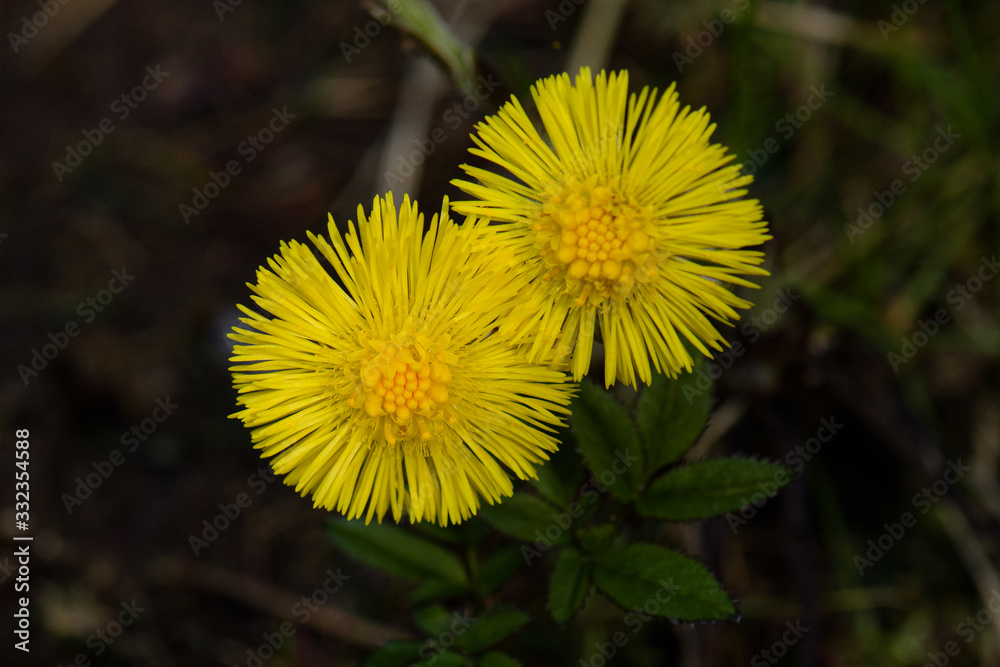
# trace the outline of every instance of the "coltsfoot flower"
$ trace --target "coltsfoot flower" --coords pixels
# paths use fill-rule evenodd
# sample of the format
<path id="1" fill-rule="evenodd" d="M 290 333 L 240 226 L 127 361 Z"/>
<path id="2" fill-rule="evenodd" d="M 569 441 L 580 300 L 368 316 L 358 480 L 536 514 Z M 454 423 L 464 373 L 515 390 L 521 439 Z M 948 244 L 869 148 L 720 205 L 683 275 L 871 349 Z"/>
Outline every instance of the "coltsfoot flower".
<path id="1" fill-rule="evenodd" d="M 488 246 L 490 231 L 483 222 L 469 217 L 461 227 L 449 220 L 447 200 L 424 236 L 424 219 L 406 197 L 398 213 L 390 194 L 383 200 L 376 197 L 370 219 L 359 206 L 357 223 L 342 237 L 331 217 L 328 228 L 330 240 L 309 233 L 309 238 L 337 277 L 331 275 L 309 247 L 296 241 L 281 245 L 280 253 L 258 271 L 253 300 L 264 315 L 241 305 L 246 328 L 234 328 L 233 378 L 242 410 L 234 415 L 252 430 L 253 443 L 297 492 L 313 495 L 314 504 L 369 521 L 390 512 L 397 522 L 406 513 L 412 521 L 457 523 L 476 513 L 482 499 L 491 504 L 513 493 L 508 468 L 520 478 L 535 477 L 534 467 L 558 447 L 553 432 L 567 412 L 573 386 L 562 372 L 529 363 L 494 324 L 523 285 L 511 269 L 511 255 Z"/>
<path id="2" fill-rule="evenodd" d="M 541 80 L 531 88 L 544 131 L 544 139 L 515 97 L 475 128 L 473 153 L 504 169 L 506 175 L 463 164 L 464 171 L 479 182 L 457 180 L 452 183 L 479 200 L 452 203 L 457 212 L 488 217 L 497 223 L 498 243 L 513 252 L 531 284 L 503 328 L 528 347 L 529 358 L 570 363 L 577 381 L 589 370 L 597 319 L 605 348 L 605 382 L 651 382 L 651 366 L 672 376 L 693 364 L 684 341 L 708 357 L 725 342 L 712 321 L 727 323 L 740 317 L 735 310 L 752 304 L 734 295 L 727 285 L 757 286 L 740 276 L 768 275 L 760 266 L 764 253 L 742 249 L 769 240 L 758 201 L 742 198 L 752 177 L 742 175 L 724 146 L 708 143 L 714 128 L 704 110 L 681 109 L 673 84 L 658 100 L 656 90 L 629 95 L 627 72 L 598 75 L 594 81 L 585 67 L 572 85 L 567 73 Z"/>

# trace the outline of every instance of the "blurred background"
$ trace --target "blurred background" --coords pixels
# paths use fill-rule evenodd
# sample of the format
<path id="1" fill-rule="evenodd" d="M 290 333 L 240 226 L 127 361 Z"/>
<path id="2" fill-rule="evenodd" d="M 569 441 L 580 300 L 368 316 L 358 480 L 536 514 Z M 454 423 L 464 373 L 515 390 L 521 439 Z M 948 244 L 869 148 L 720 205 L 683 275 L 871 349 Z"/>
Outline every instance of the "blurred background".
<path id="1" fill-rule="evenodd" d="M 652 619 L 606 663 L 624 665 L 1000 665 L 1000 519 L 999 266 L 1000 5 L 956 0 L 802 2 L 607 0 L 433 1 L 458 38 L 475 48 L 479 70 L 454 77 L 418 39 L 384 23 L 393 9 L 344 0 L 298 2 L 34 0 L 0 3 L 6 42 L 0 50 L 0 340 L 4 362 L 0 383 L 0 578 L 3 594 L 0 663 L 19 665 L 358 665 L 386 638 L 413 635 L 411 586 L 338 552 L 326 535 L 327 515 L 270 476 L 234 413 L 226 337 L 257 268 L 287 240 L 325 229 L 328 211 L 342 224 L 386 190 L 418 197 L 424 211 L 437 211 L 467 155 L 471 126 L 513 94 L 524 100 L 534 79 L 587 66 L 628 70 L 633 87 L 678 85 L 682 103 L 707 108 L 717 126 L 714 136 L 743 162 L 775 237 L 765 248 L 772 276 L 750 297 L 758 305 L 729 334 L 734 347 L 706 368 L 716 380 L 713 420 L 691 457 L 741 453 L 783 461 L 802 472 L 789 488 L 737 515 L 673 527 L 663 539 L 706 562 L 740 604 L 741 621 L 690 627 Z M 537 568 L 517 575 L 496 597 L 522 606 L 537 620 L 503 646 L 527 665 L 604 665 L 595 648 L 626 627 L 622 610 L 597 593 L 566 627 L 555 626 L 535 593 L 545 582 Z M 30 654 L 14 650 L 17 564 L 15 534 L 30 535 Z M 15 430 L 30 430 L 30 528 L 15 529 Z"/>

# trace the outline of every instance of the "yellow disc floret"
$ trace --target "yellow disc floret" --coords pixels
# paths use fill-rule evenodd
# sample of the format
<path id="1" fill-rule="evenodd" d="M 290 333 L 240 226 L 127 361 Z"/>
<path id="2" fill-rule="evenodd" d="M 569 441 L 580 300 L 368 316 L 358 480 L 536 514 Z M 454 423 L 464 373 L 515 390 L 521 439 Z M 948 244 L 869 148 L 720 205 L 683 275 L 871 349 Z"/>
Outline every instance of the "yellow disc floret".
<path id="1" fill-rule="evenodd" d="M 605 299 L 610 296 L 627 297 L 636 281 L 647 282 L 657 275 L 649 236 L 651 214 L 647 208 L 627 200 L 613 184 L 599 185 L 595 177 L 583 182 L 570 176 L 562 187 L 549 194 L 534 228 L 536 247 L 551 268 L 545 275 L 546 279 L 561 279 L 565 281 L 566 290 L 582 304 L 590 298 Z"/>
<path id="2" fill-rule="evenodd" d="M 426 337 L 405 331 L 387 341 L 363 341 L 370 351 L 361 364 L 359 389 L 349 400 L 350 406 L 362 409 L 372 419 L 386 418 L 383 428 L 387 442 L 394 443 L 417 433 L 422 441 L 430 440 L 443 421 L 448 421 L 447 407 L 449 400 L 448 384 L 452 376 L 449 366 L 449 355 L 436 352 L 434 343 Z"/>

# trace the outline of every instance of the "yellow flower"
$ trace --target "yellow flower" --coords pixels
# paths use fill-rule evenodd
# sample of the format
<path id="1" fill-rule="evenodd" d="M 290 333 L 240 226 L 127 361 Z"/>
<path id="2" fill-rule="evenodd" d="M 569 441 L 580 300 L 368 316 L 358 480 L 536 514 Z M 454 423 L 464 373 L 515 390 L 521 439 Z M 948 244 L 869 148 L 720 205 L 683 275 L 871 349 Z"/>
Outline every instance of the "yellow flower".
<path id="1" fill-rule="evenodd" d="M 406 197 L 398 213 L 390 194 L 384 201 L 376 198 L 370 219 L 358 208 L 358 223 L 342 238 L 331 217 L 328 229 L 331 242 L 310 233 L 309 238 L 337 276 L 331 276 L 308 246 L 295 242 L 281 245 L 281 252 L 258 271 L 253 300 L 267 316 L 240 305 L 248 329 L 234 328 L 233 376 L 242 410 L 234 415 L 252 430 L 254 446 L 273 459 L 273 468 L 302 494 L 312 493 L 314 504 L 352 517 L 381 518 L 390 510 L 396 522 L 406 513 L 412 521 L 459 522 L 476 513 L 482 499 L 491 504 L 512 493 L 512 483 L 504 465 L 522 479 L 535 477 L 534 467 L 558 447 L 552 428 L 560 424 L 574 389 L 562 372 L 530 364 L 494 326 L 498 315 L 520 287 L 504 254 L 482 249 L 490 232 L 483 222 L 470 217 L 461 227 L 449 220 L 447 200 L 423 236 L 424 218 Z"/>
<path id="2" fill-rule="evenodd" d="M 564 362 L 572 355 L 572 373 L 578 381 L 589 369 L 597 318 L 605 350 L 605 383 L 610 386 L 616 379 L 630 385 L 651 380 L 650 357 L 655 368 L 671 375 L 693 366 L 685 341 L 705 355 L 725 342 L 712 320 L 728 324 L 739 317 L 734 309 L 752 305 L 730 292 L 725 283 L 755 287 L 740 275 L 769 275 L 759 267 L 764 253 L 740 249 L 769 240 L 758 201 L 742 198 L 752 177 L 742 175 L 724 146 L 708 143 L 713 129 L 705 110 L 680 109 L 673 84 L 659 100 L 655 90 L 628 95 L 627 72 L 598 75 L 595 82 L 585 67 L 572 85 L 567 73 L 537 82 L 531 90 L 546 136 L 544 140 L 515 97 L 478 126 L 471 152 L 506 170 L 508 176 L 463 164 L 463 169 L 479 183 L 457 180 L 452 183 L 480 201 L 453 202 L 454 210 L 494 219 L 500 244 L 513 251 L 531 284 L 503 330 L 512 329 L 518 342 L 529 344 L 529 358 Z"/>

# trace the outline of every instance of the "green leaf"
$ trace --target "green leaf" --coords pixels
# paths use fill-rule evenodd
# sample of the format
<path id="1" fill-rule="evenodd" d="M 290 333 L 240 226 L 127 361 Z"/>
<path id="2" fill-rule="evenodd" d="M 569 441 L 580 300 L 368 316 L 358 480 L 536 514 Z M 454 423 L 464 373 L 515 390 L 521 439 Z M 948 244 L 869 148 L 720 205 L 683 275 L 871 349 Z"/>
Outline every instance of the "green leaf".
<path id="1" fill-rule="evenodd" d="M 461 531 L 455 529 L 460 526 L 451 525 L 446 527 L 425 521 L 420 522 L 412 525 L 413 529 L 417 532 L 432 539 L 442 542 L 458 545 L 463 543 L 462 535 Z"/>
<path id="2" fill-rule="evenodd" d="M 596 480 L 603 486 L 607 486 L 618 499 L 626 501 L 632 497 L 642 482 L 643 470 L 643 454 L 635 427 L 623 407 L 607 392 L 588 380 L 583 380 L 580 393 L 572 402 L 570 422 L 581 451 Z"/>
<path id="3" fill-rule="evenodd" d="M 637 502 L 637 511 L 644 516 L 677 521 L 705 518 L 736 510 L 749 503 L 754 495 L 760 493 L 766 496 L 771 496 L 793 479 L 793 473 L 783 466 L 770 462 L 740 457 L 728 457 L 696 462 L 673 469 L 649 484 Z"/>
<path id="4" fill-rule="evenodd" d="M 413 602 L 419 604 L 435 600 L 442 600 L 459 596 L 467 592 L 467 586 L 433 579 L 427 581 L 412 592 L 410 597 Z"/>
<path id="5" fill-rule="evenodd" d="M 455 35 L 448 23 L 428 0 L 407 0 L 403 2 L 392 2 L 388 0 L 381 1 L 389 9 L 380 9 L 371 13 L 384 25 L 388 21 L 417 39 L 449 70 L 456 85 L 464 94 L 471 95 L 475 90 L 476 65 L 474 49 Z"/>
<path id="6" fill-rule="evenodd" d="M 419 652 L 426 642 L 416 641 L 405 641 L 393 640 L 378 648 L 365 663 L 366 667 L 407 667 L 420 657 Z"/>
<path id="7" fill-rule="evenodd" d="M 658 374 L 653 376 L 652 384 L 641 392 L 638 403 L 637 419 L 644 443 L 647 462 L 646 470 L 649 476 L 664 465 L 675 462 L 695 443 L 705 427 L 709 415 L 712 397 L 710 388 L 703 390 L 696 387 L 692 379 L 693 373 L 673 379 Z M 698 371 L 701 365 L 697 364 L 693 372 Z"/>
<path id="8" fill-rule="evenodd" d="M 561 445 L 558 451 L 550 455 L 550 461 L 536 468 L 538 479 L 531 483 L 543 497 L 557 507 L 566 508 L 576 497 L 583 481 L 583 469 L 580 457 L 575 452 L 568 429 L 560 429 L 560 435 Z"/>
<path id="9" fill-rule="evenodd" d="M 440 605 L 430 605 L 419 610 L 415 615 L 415 621 L 420 628 L 436 639 L 430 639 L 426 644 L 429 650 L 435 652 L 443 651 L 453 643 L 458 647 L 473 653 L 477 653 L 500 641 L 526 623 L 529 618 L 525 613 L 510 608 L 498 607 L 476 618 L 468 614 L 455 611 L 449 611 Z M 426 655 L 428 650 L 424 650 L 421 654 Z"/>
<path id="10" fill-rule="evenodd" d="M 503 653 L 497 652 L 491 652 L 480 657 L 476 663 L 476 667 L 521 667 L 522 663 L 511 657 Z"/>
<path id="11" fill-rule="evenodd" d="M 623 607 L 682 621 L 721 620 L 733 618 L 736 614 L 735 607 L 712 573 L 700 563 L 675 551 L 648 544 L 634 544 L 601 558 L 594 566 L 594 579 L 597 585 Z"/>
<path id="12" fill-rule="evenodd" d="M 603 524 L 586 529 L 580 533 L 578 540 L 581 547 L 585 553 L 592 554 L 597 554 L 605 551 L 611 547 L 614 541 L 616 534 L 616 527 L 612 524 Z"/>
<path id="13" fill-rule="evenodd" d="M 462 587 L 467 586 L 467 577 L 462 563 L 455 555 L 441 547 L 395 526 L 387 524 L 365 524 L 359 521 L 335 520 L 328 523 L 328 530 L 331 537 L 340 548 L 358 560 L 398 575 L 420 580 L 432 579 Z"/>
<path id="14" fill-rule="evenodd" d="M 417 626 L 429 635 L 433 636 L 440 634 L 448 629 L 448 625 L 453 621 L 452 614 L 445 607 L 439 604 L 433 604 L 418 609 L 414 614 L 414 620 Z"/>
<path id="15" fill-rule="evenodd" d="M 433 655 L 414 664 L 418 666 L 426 666 L 435 665 L 439 667 L 465 667 L 470 664 L 470 659 L 457 653 L 450 651 L 444 651 Z"/>
<path id="16" fill-rule="evenodd" d="M 580 552 L 572 548 L 566 548 L 560 554 L 551 577 L 548 599 L 548 607 L 555 621 L 561 625 L 565 623 L 576 611 L 582 603 L 590 586 L 591 574 L 591 565 L 585 561 Z"/>
<path id="17" fill-rule="evenodd" d="M 539 534 L 545 536 L 547 531 L 554 525 L 558 526 L 555 521 L 555 509 L 537 497 L 523 492 L 517 493 L 495 505 L 485 507 L 479 512 L 483 519 L 499 530 L 526 542 L 532 543 L 539 539 Z M 554 543 L 561 544 L 568 541 L 569 535 L 561 529 Z"/>
<path id="18" fill-rule="evenodd" d="M 475 544 L 493 534 L 493 530 L 479 522 L 471 521 L 466 521 L 456 525 L 443 526 L 433 523 L 423 521 L 412 525 L 414 530 L 437 541 L 452 544 Z"/>
<path id="19" fill-rule="evenodd" d="M 483 561 L 475 575 L 475 582 L 478 589 L 483 595 L 491 595 L 510 579 L 515 572 L 525 566 L 525 560 L 518 545 L 508 544 L 496 550 L 493 554 Z"/>
<path id="20" fill-rule="evenodd" d="M 467 631 L 462 634 L 456 631 L 456 645 L 471 653 L 476 654 L 498 643 L 527 623 L 530 619 L 529 615 L 519 610 L 506 606 L 498 606 L 480 615 L 478 619 L 473 619 Z"/>

